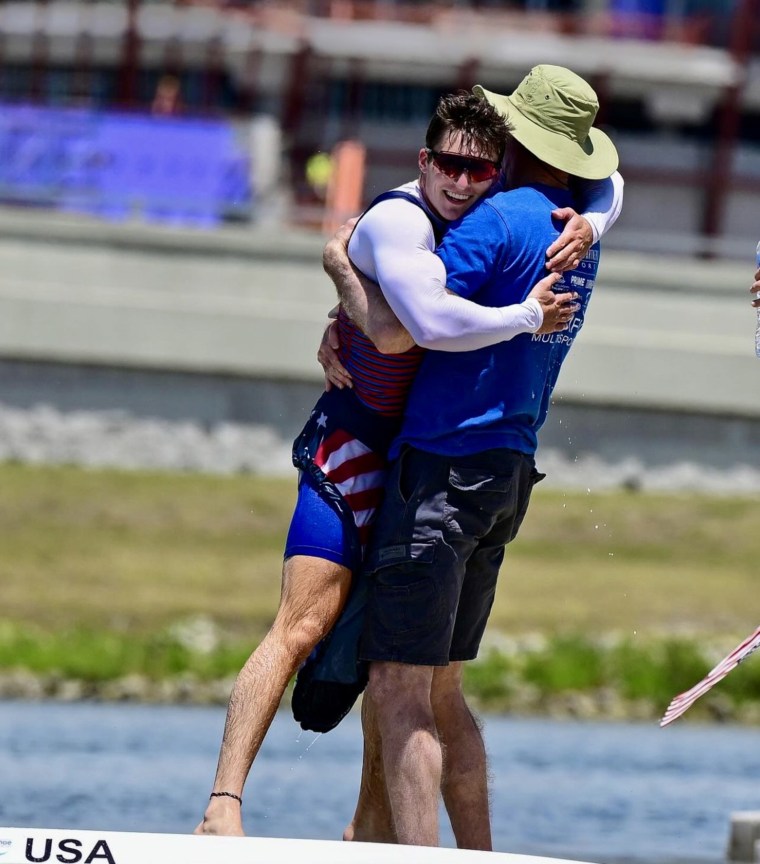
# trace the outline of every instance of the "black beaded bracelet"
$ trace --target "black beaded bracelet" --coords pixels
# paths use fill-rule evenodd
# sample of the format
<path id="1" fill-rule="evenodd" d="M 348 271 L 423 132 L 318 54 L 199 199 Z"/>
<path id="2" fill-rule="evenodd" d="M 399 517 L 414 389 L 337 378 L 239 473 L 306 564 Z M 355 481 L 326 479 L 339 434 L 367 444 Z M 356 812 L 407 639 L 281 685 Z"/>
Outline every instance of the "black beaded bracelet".
<path id="1" fill-rule="evenodd" d="M 242 797 L 234 793 L 222 791 L 223 792 L 214 792 L 210 793 L 210 797 L 229 797 L 237 800 L 242 807 Z"/>

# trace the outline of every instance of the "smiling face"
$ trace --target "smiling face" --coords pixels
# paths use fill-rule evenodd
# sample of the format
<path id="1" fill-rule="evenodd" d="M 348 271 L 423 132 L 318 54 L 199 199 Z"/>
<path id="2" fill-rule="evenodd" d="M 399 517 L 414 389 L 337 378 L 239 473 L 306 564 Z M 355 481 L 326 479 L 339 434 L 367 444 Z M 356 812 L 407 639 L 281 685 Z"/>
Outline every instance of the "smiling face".
<path id="1" fill-rule="evenodd" d="M 451 221 L 459 218 L 479 200 L 490 189 L 497 176 L 485 180 L 474 181 L 469 171 L 463 171 L 456 177 L 456 170 L 444 174 L 429 149 L 422 149 L 419 153 L 418 162 L 420 170 L 420 186 L 429 205 L 444 220 Z M 461 130 L 452 130 L 444 135 L 434 148 L 436 152 L 492 161 L 498 160 L 498 152 L 485 150 L 475 140 L 466 141 Z"/>

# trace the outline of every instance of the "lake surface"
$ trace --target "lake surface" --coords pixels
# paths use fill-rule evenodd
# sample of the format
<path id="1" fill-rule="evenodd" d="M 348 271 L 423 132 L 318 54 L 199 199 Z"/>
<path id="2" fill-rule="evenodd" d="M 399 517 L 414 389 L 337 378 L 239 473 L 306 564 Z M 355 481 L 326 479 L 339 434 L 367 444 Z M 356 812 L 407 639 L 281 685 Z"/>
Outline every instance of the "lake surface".
<path id="1" fill-rule="evenodd" d="M 723 860 L 733 811 L 760 809 L 760 729 L 678 723 L 661 731 L 656 724 L 623 724 L 484 717 L 491 771 L 494 842 L 496 850 L 600 861 L 693 862 Z M 225 716 L 224 709 L 113 704 L 0 702 L 0 825 L 124 831 L 190 832 L 200 819 L 212 784 Z M 321 736 L 300 731 L 288 713 L 280 712 L 252 772 L 245 793 L 245 826 L 250 835 L 338 839 L 353 812 L 360 768 L 361 738 L 358 717 L 351 714 L 337 730 Z M 455 845 L 444 819 L 443 844 Z"/>

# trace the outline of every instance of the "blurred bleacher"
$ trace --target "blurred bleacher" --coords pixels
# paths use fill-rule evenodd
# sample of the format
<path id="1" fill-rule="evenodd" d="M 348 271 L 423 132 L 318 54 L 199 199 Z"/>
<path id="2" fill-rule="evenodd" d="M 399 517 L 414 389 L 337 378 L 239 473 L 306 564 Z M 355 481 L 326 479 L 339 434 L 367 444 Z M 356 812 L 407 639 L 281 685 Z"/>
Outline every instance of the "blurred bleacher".
<path id="1" fill-rule="evenodd" d="M 508 92 L 533 64 L 547 62 L 569 66 L 592 81 L 603 103 L 598 120 L 618 142 L 626 184 L 626 209 L 609 241 L 620 248 L 719 256 L 743 256 L 756 240 L 756 215 L 760 193 L 760 50 L 755 0 L 477 0 L 435 3 L 386 0 L 319 0 L 295 2 L 165 2 L 130 0 L 5 0 L 0 3 L 0 145 L 0 200 L 17 204 L 82 208 L 109 218 L 139 217 L 177 222 L 288 221 L 317 225 L 322 199 L 307 175 L 308 159 L 346 139 L 359 139 L 367 149 L 363 199 L 414 175 L 416 150 L 439 93 L 477 83 Z M 166 202 L 167 189 L 183 187 L 201 197 L 202 182 L 191 182 L 200 162 L 182 156 L 190 146 L 219 166 L 211 211 L 199 214 L 186 202 Z M 126 116 L 149 118 L 167 134 L 138 159 L 132 148 L 118 146 Z M 213 147 L 170 131 L 203 122 L 218 129 Z M 130 165 L 120 183 L 106 183 L 125 160 Z"/>

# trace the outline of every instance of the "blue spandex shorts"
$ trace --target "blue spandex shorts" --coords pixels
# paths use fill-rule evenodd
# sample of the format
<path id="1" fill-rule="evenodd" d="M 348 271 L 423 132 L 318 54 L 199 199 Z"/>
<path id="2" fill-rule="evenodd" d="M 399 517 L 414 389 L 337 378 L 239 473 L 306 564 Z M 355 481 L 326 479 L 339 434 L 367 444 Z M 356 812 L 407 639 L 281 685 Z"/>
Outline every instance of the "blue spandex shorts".
<path id="1" fill-rule="evenodd" d="M 284 557 L 288 558 L 298 554 L 326 559 L 355 571 L 360 562 L 356 558 L 355 546 L 352 542 L 352 526 L 346 526 L 342 518 L 337 511 L 320 493 L 315 482 L 309 475 L 302 471 L 299 478 L 298 495 L 286 542 Z"/>

